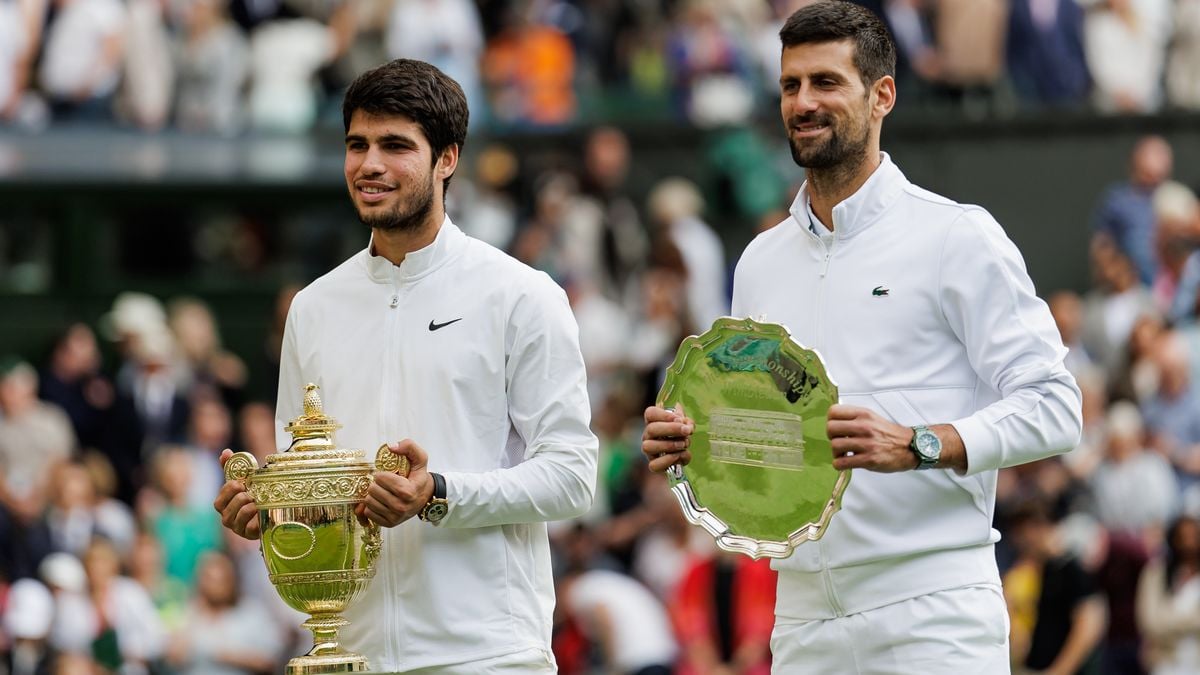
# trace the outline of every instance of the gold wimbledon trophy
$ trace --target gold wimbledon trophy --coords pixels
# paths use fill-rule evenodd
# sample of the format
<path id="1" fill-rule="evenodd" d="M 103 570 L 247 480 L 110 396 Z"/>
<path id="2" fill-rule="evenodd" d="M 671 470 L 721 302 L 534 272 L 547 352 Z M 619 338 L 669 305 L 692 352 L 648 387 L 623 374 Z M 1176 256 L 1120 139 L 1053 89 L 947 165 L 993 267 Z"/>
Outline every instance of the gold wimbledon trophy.
<path id="1" fill-rule="evenodd" d="M 366 657 L 343 650 L 338 642 L 338 629 L 349 623 L 339 615 L 361 593 L 374 573 L 382 542 L 378 524 L 361 524 L 354 510 L 365 498 L 375 469 L 407 475 L 407 459 L 391 452 L 385 444 L 378 449 L 374 466 L 366 461 L 364 451 L 336 448 L 332 433 L 342 425 L 324 414 L 317 386 L 309 383 L 304 396 L 304 412 L 285 428 L 294 438 L 289 448 L 266 457 L 266 466 L 260 469 L 254 456 L 245 452 L 235 453 L 224 465 L 226 480 L 241 480 L 257 504 L 261 535 L 260 548 L 273 585 L 288 606 L 311 616 L 302 625 L 314 633 L 314 648 L 307 654 L 289 660 L 286 675 L 308 675 L 368 671 Z"/>

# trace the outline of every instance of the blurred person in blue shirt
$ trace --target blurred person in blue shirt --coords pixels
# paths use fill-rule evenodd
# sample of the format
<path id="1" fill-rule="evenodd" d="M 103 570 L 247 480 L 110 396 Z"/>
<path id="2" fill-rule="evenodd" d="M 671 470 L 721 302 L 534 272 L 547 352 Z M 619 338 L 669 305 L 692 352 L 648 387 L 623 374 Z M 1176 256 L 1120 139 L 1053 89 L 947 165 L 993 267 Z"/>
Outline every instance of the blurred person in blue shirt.
<path id="1" fill-rule="evenodd" d="M 1146 136 L 1138 141 L 1131 154 L 1128 180 L 1108 188 L 1092 221 L 1094 236 L 1106 236 L 1133 260 L 1140 280 L 1147 285 L 1152 285 L 1158 266 L 1154 246 L 1155 215 L 1153 205 L 1154 190 L 1172 175 L 1173 153 L 1170 145 L 1160 136 Z"/>
<path id="2" fill-rule="evenodd" d="M 1083 49 L 1083 8 L 1074 0 L 1016 0 L 1011 3 L 1007 47 L 1008 72 L 1019 97 L 1030 103 L 1063 106 L 1074 106 L 1083 104 L 1092 84 Z"/>

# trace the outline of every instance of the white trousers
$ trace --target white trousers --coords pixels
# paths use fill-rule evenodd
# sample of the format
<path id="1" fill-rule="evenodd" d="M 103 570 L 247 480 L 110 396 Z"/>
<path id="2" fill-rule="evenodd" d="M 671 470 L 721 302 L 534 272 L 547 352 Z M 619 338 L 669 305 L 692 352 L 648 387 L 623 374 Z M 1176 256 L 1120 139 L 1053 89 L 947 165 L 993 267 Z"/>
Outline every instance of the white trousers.
<path id="1" fill-rule="evenodd" d="M 1008 613 L 1001 588 L 993 584 L 940 591 L 849 616 L 826 620 L 801 621 L 777 619 L 771 640 L 773 656 L 772 675 L 1009 675 L 1010 669 Z"/>
<path id="2" fill-rule="evenodd" d="M 554 675 L 558 670 L 551 655 L 540 649 L 529 649 L 518 652 L 484 660 L 445 666 L 425 668 L 407 671 L 402 675 Z"/>

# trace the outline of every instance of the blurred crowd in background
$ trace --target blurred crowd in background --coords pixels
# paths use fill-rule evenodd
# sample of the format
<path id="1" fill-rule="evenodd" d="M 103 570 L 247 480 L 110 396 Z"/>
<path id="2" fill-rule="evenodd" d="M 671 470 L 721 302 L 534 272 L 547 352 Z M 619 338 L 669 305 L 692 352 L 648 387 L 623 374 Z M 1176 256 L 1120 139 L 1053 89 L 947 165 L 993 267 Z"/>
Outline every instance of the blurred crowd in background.
<path id="1" fill-rule="evenodd" d="M 119 294 L 99 322 L 73 324 L 42 354 L 11 356 L 0 362 L 0 544 L 2 651 L 11 673 L 278 673 L 283 661 L 307 648 L 299 614 L 281 604 L 268 580 L 256 545 L 225 533 L 210 503 L 222 480 L 216 457 L 225 446 L 250 451 L 261 459 L 276 451 L 273 401 L 246 386 L 252 369 L 273 381 L 283 320 L 297 286 L 282 287 L 261 354 L 234 354 L 223 348 L 217 319 L 205 303 L 194 297 L 157 298 L 137 291 Z M 1200 673 L 1200 286 L 1200 209 L 1194 190 L 1172 179 L 1173 148 L 1152 135 L 1135 145 L 1126 180 L 1097 195 L 1090 249 L 1094 277 L 1087 293 L 1043 289 L 1084 396 L 1085 431 L 1079 447 L 1062 457 L 1002 471 L 995 519 L 1003 537 L 997 549 L 1012 617 L 1013 663 L 1018 672 L 1054 672 L 1055 659 L 1085 662 L 1082 673 Z M 659 664 L 681 673 L 768 673 L 775 576 L 768 563 L 717 551 L 708 535 L 685 521 L 662 476 L 649 474 L 640 455 L 641 411 L 653 399 L 678 343 L 728 311 L 730 268 L 720 236 L 705 222 L 706 196 L 685 178 L 665 178 L 638 204 L 628 194 L 631 150 L 621 130 L 605 127 L 589 135 L 579 171 L 549 170 L 538 175 L 527 214 L 502 193 L 459 204 L 455 222 L 549 274 L 564 287 L 578 320 L 601 456 L 596 504 L 586 518 L 551 527 L 559 596 L 553 645 L 563 674 L 628 673 Z M 476 162 L 500 164 L 500 172 L 508 162 L 483 152 Z M 760 227 L 774 226 L 787 216 L 778 211 Z"/>
<path id="2" fill-rule="evenodd" d="M 100 321 L 70 324 L 44 351 L 0 357 L 0 674 L 274 674 L 311 639 L 268 582 L 257 544 L 225 533 L 211 504 L 222 478 L 216 457 L 225 446 L 267 457 L 276 445 L 273 391 L 251 383 L 274 382 L 284 317 L 297 285 L 284 285 L 258 351 L 233 353 L 222 344 L 219 318 L 200 298 L 121 293 Z M 340 92 L 354 74 L 390 56 L 432 61 L 465 85 L 475 124 L 499 128 L 552 128 L 620 114 L 662 114 L 703 126 L 774 117 L 779 25 L 797 2 L 670 0 L 355 0 L 0 0 L 0 118 L 21 129 L 87 124 L 219 134 L 340 128 Z M 730 248 L 709 220 L 720 193 L 668 175 L 637 186 L 629 141 L 618 127 L 589 131 L 575 161 L 529 167 L 501 143 L 486 144 L 466 158 L 449 191 L 449 213 L 465 231 L 548 273 L 565 289 L 579 324 L 601 457 L 596 505 L 584 519 L 551 527 L 559 594 L 553 646 L 563 674 L 628 673 L 659 664 L 684 675 L 768 673 L 775 578 L 767 563 L 716 551 L 709 536 L 684 520 L 663 478 L 647 472 L 640 454 L 641 417 L 682 337 L 702 331 L 729 308 Z M 1193 187 L 1172 180 L 1172 148 L 1150 136 L 1133 149 L 1127 179 L 1096 198 L 1089 252 L 1094 279 L 1085 293 L 1040 288 L 1056 319 L 1084 397 L 1083 443 L 1069 455 L 1001 472 L 996 516 L 998 556 L 1010 605 L 1014 669 L 1042 672 L 1077 656 L 1085 673 L 1200 673 L 1200 210 Z M 1032 106 L 1138 113 L 1200 106 L 1200 0 L 891 0 L 876 5 L 900 43 L 905 107 L 943 106 L 998 115 Z M 181 268 L 177 257 L 229 256 L 237 269 L 260 270 L 277 250 L 254 227 L 205 229 L 191 239 L 157 223 L 137 237 L 179 236 L 173 245 L 144 248 L 165 267 Z M 733 134 L 708 159 L 733 169 L 758 191 L 754 207 L 741 209 L 742 229 L 767 228 L 782 221 L 795 186 L 780 185 L 775 163 L 767 149 L 754 156 L 753 137 Z M 295 276 L 303 284 L 338 261 L 314 259 Z M 304 250 L 328 254 L 338 248 L 306 240 Z"/>
<path id="3" fill-rule="evenodd" d="M 735 124 L 774 114 L 779 64 L 777 30 L 803 0 L 141 0 L 0 0 L 0 119 L 29 130 L 55 123 L 115 123 L 149 131 L 172 127 L 191 132 L 234 134 L 246 129 L 299 134 L 315 125 L 338 126 L 341 93 L 355 74 L 388 58 L 407 57 L 432 62 L 459 81 L 468 95 L 474 123 L 503 128 L 554 128 L 603 115 L 684 119 L 701 126 Z M 891 28 L 899 46 L 899 84 L 906 101 L 958 107 L 972 113 L 1002 115 L 1032 107 L 1085 108 L 1114 113 L 1148 113 L 1170 108 L 1200 110 L 1200 0 L 864 0 Z"/>

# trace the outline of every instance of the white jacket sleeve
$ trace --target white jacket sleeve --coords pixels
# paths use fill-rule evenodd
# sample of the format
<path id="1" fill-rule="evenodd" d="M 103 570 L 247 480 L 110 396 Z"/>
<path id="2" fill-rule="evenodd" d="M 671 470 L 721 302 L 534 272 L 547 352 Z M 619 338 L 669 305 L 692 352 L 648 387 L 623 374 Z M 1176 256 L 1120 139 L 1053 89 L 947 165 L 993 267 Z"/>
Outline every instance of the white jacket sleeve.
<path id="1" fill-rule="evenodd" d="M 281 347 L 279 376 L 277 394 L 275 431 L 277 450 L 289 448 L 293 440 L 292 435 L 284 430 L 291 420 L 303 412 L 304 383 L 298 348 L 296 312 L 297 295 L 286 318 L 284 334 Z"/>
<path id="2" fill-rule="evenodd" d="M 1000 399 L 969 416 L 952 422 L 965 444 L 969 474 L 1022 464 L 1068 451 L 1078 444 L 1081 432 L 1081 393 L 1063 362 L 1066 352 L 1047 305 L 1037 297 L 1020 253 L 995 220 L 982 209 L 970 209 L 951 227 L 942 253 L 940 277 L 942 312 L 960 341 L 965 345 L 970 363 L 982 381 L 999 393 Z"/>
<path id="3" fill-rule="evenodd" d="M 516 301 L 506 326 L 506 374 L 509 417 L 515 431 L 525 443 L 524 460 L 511 467 L 481 473 L 445 472 L 450 507 L 442 527 L 477 527 L 567 519 L 584 514 L 592 504 L 596 482 L 598 441 L 590 429 L 590 409 L 587 395 L 584 365 L 578 342 L 578 329 L 564 293 L 544 276 Z"/>

